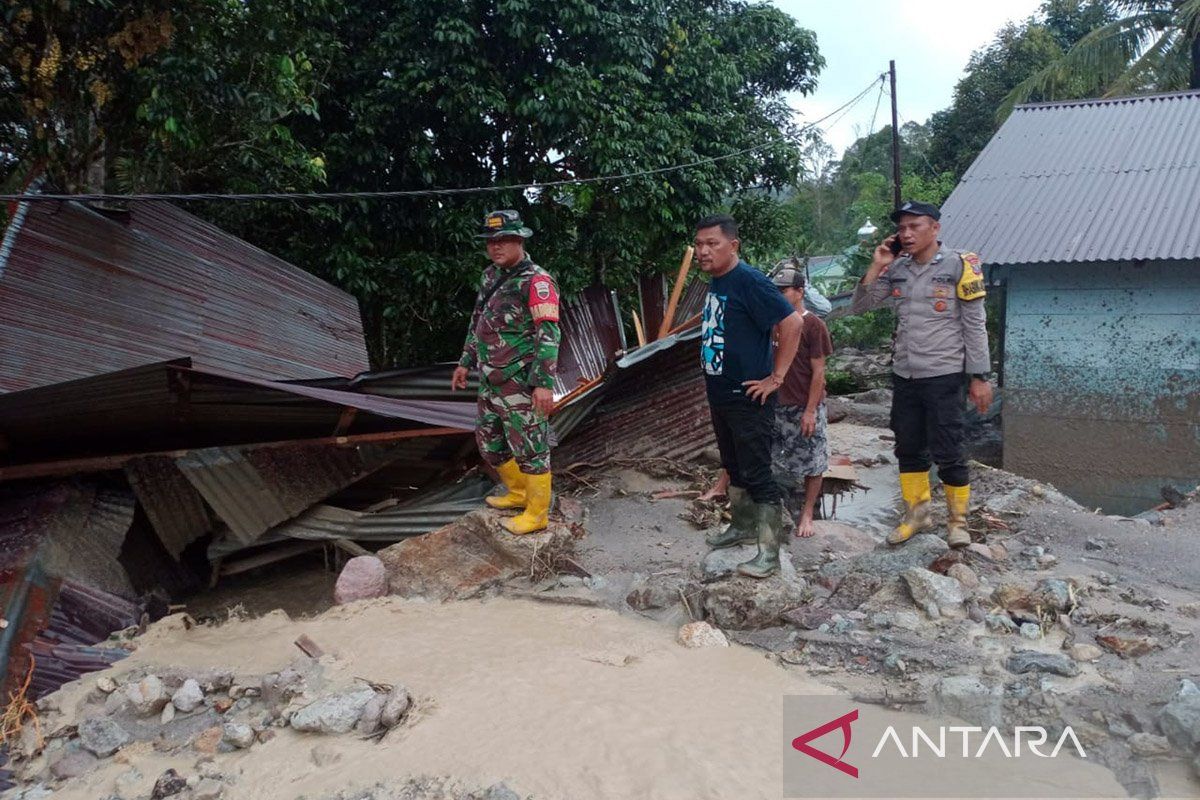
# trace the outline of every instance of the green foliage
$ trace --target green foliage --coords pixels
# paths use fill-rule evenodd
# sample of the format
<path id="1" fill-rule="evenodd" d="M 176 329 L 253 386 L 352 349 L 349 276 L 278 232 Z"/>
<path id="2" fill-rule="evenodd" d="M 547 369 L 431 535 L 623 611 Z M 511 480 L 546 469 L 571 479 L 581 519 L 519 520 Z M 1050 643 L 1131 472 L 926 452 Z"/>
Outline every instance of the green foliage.
<path id="1" fill-rule="evenodd" d="M 826 389 L 829 395 L 838 396 L 854 393 L 862 390 L 862 388 L 851 374 L 845 371 L 834 369 L 828 369 L 826 372 Z"/>
<path id="2" fill-rule="evenodd" d="M 832 338 L 838 347 L 853 347 L 865 350 L 877 349 L 890 343 L 896 322 L 894 312 L 889 308 L 883 308 L 858 315 L 841 317 L 830 321 L 829 328 Z"/>

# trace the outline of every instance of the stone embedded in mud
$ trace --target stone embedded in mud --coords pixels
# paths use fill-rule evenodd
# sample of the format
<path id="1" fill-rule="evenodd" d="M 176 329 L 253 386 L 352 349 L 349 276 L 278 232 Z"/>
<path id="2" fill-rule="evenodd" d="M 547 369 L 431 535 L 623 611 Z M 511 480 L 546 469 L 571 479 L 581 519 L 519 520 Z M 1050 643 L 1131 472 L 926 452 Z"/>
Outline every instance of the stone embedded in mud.
<path id="1" fill-rule="evenodd" d="M 532 547 L 533 542 L 519 543 L 500 527 L 498 520 L 488 512 L 475 511 L 432 533 L 408 539 L 380 551 L 377 555 L 387 569 L 390 593 L 405 597 L 421 597 L 439 600 L 462 599 L 474 596 L 529 567 L 528 555 L 517 547 Z M 544 536 L 524 538 L 543 540 Z"/>
<path id="2" fill-rule="evenodd" d="M 251 727 L 242 723 L 225 723 L 222 732 L 222 741 L 238 749 L 245 749 L 250 747 L 256 740 L 255 733 Z"/>
<path id="3" fill-rule="evenodd" d="M 1030 608 L 1030 594 L 1028 590 L 1019 585 L 1011 583 L 1002 583 L 993 594 L 993 598 L 996 604 L 1007 610 L 1026 608 Z"/>
<path id="4" fill-rule="evenodd" d="M 1069 611 L 1074 605 L 1072 590 L 1067 581 L 1059 579 L 1043 579 L 1037 583 L 1029 598 L 1034 604 L 1057 611 Z"/>
<path id="5" fill-rule="evenodd" d="M 989 630 L 996 632 L 1011 633 L 1015 633 L 1019 630 L 1017 624 L 1006 614 L 986 614 L 984 621 Z"/>
<path id="6" fill-rule="evenodd" d="M 681 592 L 686 581 L 682 574 L 673 574 L 637 578 L 626 597 L 626 603 L 635 610 L 648 611 L 669 608 L 681 603 Z"/>
<path id="7" fill-rule="evenodd" d="M 292 715 L 290 722 L 291 727 L 297 731 L 330 734 L 343 734 L 351 731 L 360 718 L 365 707 L 376 694 L 370 687 L 334 694 L 326 695 L 305 706 Z"/>
<path id="8" fill-rule="evenodd" d="M 186 779 L 178 774 L 175 769 L 168 769 L 159 777 L 154 786 L 151 796 L 152 800 L 156 800 L 180 794 L 189 788 Z"/>
<path id="9" fill-rule="evenodd" d="M 1184 679 L 1181 683 L 1180 688 L 1174 697 L 1164 708 L 1159 716 L 1159 724 L 1171 743 L 1181 750 L 1188 753 L 1200 751 L 1200 689 L 1190 680 Z"/>
<path id="10" fill-rule="evenodd" d="M 170 698 L 162 682 L 157 676 L 149 675 L 139 681 L 129 684 L 124 687 L 127 700 L 136 714 L 146 717 L 159 714 Z"/>
<path id="11" fill-rule="evenodd" d="M 221 726 L 213 726 L 203 731 L 194 738 L 192 744 L 193 749 L 200 753 L 210 755 L 216 753 L 223 737 L 223 730 Z"/>
<path id="12" fill-rule="evenodd" d="M 1020 624 L 1019 632 L 1022 637 L 1031 640 L 1037 640 L 1041 639 L 1043 635 L 1041 627 L 1036 623 L 1028 622 Z"/>
<path id="13" fill-rule="evenodd" d="M 356 731 L 364 736 L 368 736 L 376 732 L 381 725 L 380 721 L 387 695 L 377 692 L 373 698 L 364 706 L 363 711 L 355 727 Z"/>
<path id="14" fill-rule="evenodd" d="M 224 790 L 224 786 L 221 782 L 211 778 L 203 778 L 191 789 L 190 800 L 218 800 L 223 796 Z"/>
<path id="15" fill-rule="evenodd" d="M 411 708 L 412 704 L 411 696 L 407 688 L 402 685 L 396 685 L 387 695 L 381 712 L 380 719 L 381 724 L 388 728 L 393 728 L 403 720 Z"/>
<path id="16" fill-rule="evenodd" d="M 481 800 L 521 800 L 521 797 L 504 783 L 497 783 L 488 788 L 483 794 Z"/>
<path id="17" fill-rule="evenodd" d="M 106 694 L 111 694 L 117 690 L 118 686 L 115 680 L 108 676 L 103 676 L 97 680 L 96 685 L 97 689 Z"/>
<path id="18" fill-rule="evenodd" d="M 1171 744 L 1166 737 L 1145 733 L 1136 733 L 1128 738 L 1130 748 L 1134 754 L 1146 758 L 1161 757 L 1171 755 Z"/>
<path id="19" fill-rule="evenodd" d="M 694 649 L 713 646 L 728 647 L 729 641 L 723 632 L 706 622 L 700 621 L 690 623 L 681 627 L 677 635 L 677 641 L 685 647 Z"/>
<path id="20" fill-rule="evenodd" d="M 961 616 L 965 615 L 964 603 L 966 596 L 962 585 L 955 579 L 940 575 L 923 568 L 912 568 L 902 573 L 901 577 L 908 588 L 914 602 L 932 618 Z"/>
<path id="21" fill-rule="evenodd" d="M 788 580 L 778 576 L 760 580 L 743 577 L 736 577 L 709 585 L 705 590 L 702 605 L 708 617 L 720 628 L 730 630 L 751 630 L 776 626 L 782 623 L 784 613 L 802 605 L 807 601 L 806 584 L 802 579 Z"/>
<path id="22" fill-rule="evenodd" d="M 785 612 L 781 617 L 782 621 L 805 630 L 817 630 L 822 624 L 829 623 L 834 613 L 833 609 L 823 606 L 816 606 L 806 605 Z"/>
<path id="23" fill-rule="evenodd" d="M 204 703 L 204 693 L 199 683 L 194 678 L 187 678 L 172 697 L 172 703 L 177 710 L 188 714 Z"/>
<path id="24" fill-rule="evenodd" d="M 388 573 L 383 561 L 373 555 L 362 555 L 350 559 L 343 568 L 337 580 L 334 592 L 334 603 L 341 604 L 386 596 L 388 589 Z"/>
<path id="25" fill-rule="evenodd" d="M 979 587 L 980 581 L 975 572 L 965 564 L 957 563 L 950 566 L 947 570 L 946 575 L 958 581 L 965 589 L 972 590 Z"/>
<path id="26" fill-rule="evenodd" d="M 50 767 L 51 775 L 60 780 L 67 780 L 85 775 L 95 768 L 99 762 L 97 756 L 86 750 L 71 750 L 53 763 Z"/>
<path id="27" fill-rule="evenodd" d="M 1072 658 L 1080 662 L 1091 662 L 1099 659 L 1103 652 L 1100 648 L 1094 645 L 1085 643 L 1080 643 L 1072 646 L 1069 652 Z"/>
<path id="28" fill-rule="evenodd" d="M 930 712 L 956 717 L 977 724 L 987 726 L 998 726 L 1002 723 L 1004 694 L 1003 686 L 986 683 L 978 677 L 966 675 L 944 677 L 936 685 L 927 706 Z"/>
<path id="29" fill-rule="evenodd" d="M 874 595 L 881 588 L 883 580 L 880 576 L 861 572 L 852 572 L 845 575 L 839 583 L 828 601 L 828 606 L 833 609 L 840 610 L 853 610 L 858 608 Z"/>
<path id="30" fill-rule="evenodd" d="M 1006 662 L 1006 669 L 1015 674 L 1022 674 L 1031 672 L 1048 673 L 1059 675 L 1065 677 L 1073 677 L 1079 674 L 1079 668 L 1074 662 L 1064 655 L 1026 650 L 1017 650 L 1010 655 Z"/>
<path id="31" fill-rule="evenodd" d="M 898 546 L 882 545 L 874 550 L 853 558 L 836 560 L 822 566 L 819 572 L 823 576 L 829 578 L 837 578 L 852 572 L 859 572 L 881 576 L 893 576 L 915 567 L 925 568 L 949 549 L 948 544 L 940 537 L 930 534 L 922 533 L 914 536 L 903 544 Z"/>
<path id="32" fill-rule="evenodd" d="M 110 719 L 102 718 L 91 718 L 80 723 L 78 729 L 81 745 L 88 751 L 101 758 L 108 757 L 130 742 L 131 738 L 128 733 L 115 722 Z"/>

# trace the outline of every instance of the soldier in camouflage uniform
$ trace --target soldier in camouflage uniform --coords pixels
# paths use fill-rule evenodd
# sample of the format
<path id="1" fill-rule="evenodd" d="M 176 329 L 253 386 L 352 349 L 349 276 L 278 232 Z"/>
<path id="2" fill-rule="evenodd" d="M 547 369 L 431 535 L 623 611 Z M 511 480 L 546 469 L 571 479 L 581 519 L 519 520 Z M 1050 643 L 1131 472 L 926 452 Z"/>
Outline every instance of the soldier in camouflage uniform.
<path id="1" fill-rule="evenodd" d="M 524 240 L 533 235 L 514 210 L 501 210 L 486 215 L 479 238 L 485 239 L 492 264 L 486 269 L 459 364 L 452 379 L 452 389 L 466 388 L 469 370 L 477 366 L 480 372 L 476 437 L 482 457 L 497 470 L 507 490 L 505 494 L 486 498 L 490 506 L 501 509 L 524 509 L 521 514 L 502 522 L 510 532 L 522 535 L 546 528 L 551 497 L 550 447 L 548 415 L 553 406 L 553 389 L 560 338 L 558 289 L 553 278 L 524 252 Z"/>

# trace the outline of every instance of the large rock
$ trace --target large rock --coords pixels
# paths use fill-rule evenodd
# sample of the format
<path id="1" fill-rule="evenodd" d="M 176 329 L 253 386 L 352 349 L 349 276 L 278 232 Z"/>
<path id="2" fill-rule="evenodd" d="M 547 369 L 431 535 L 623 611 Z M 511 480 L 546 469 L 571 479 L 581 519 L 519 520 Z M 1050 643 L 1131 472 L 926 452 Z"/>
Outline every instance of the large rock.
<path id="1" fill-rule="evenodd" d="M 960 617 L 965 615 L 964 603 L 966 595 L 963 585 L 953 578 L 937 574 L 922 568 L 912 568 L 903 572 L 901 576 L 909 590 L 914 602 L 932 618 L 947 617 Z"/>
<path id="2" fill-rule="evenodd" d="M 1065 655 L 1027 650 L 1015 650 L 1008 658 L 1006 662 L 1006 669 L 1015 674 L 1021 674 L 1030 672 L 1049 673 L 1067 677 L 1073 677 L 1079 674 L 1080 670 L 1077 664 Z"/>
<path id="3" fill-rule="evenodd" d="M 729 641 L 723 632 L 706 622 L 701 621 L 687 624 L 681 627 L 677 635 L 677 641 L 685 647 L 695 649 L 715 646 L 720 647 L 729 647 Z"/>
<path id="4" fill-rule="evenodd" d="M 758 553 L 757 545 L 745 545 L 714 550 L 707 553 L 701 563 L 702 574 L 706 580 L 714 580 L 735 576 L 737 566 L 755 558 Z M 790 552 L 784 547 L 780 552 L 780 575 L 786 580 L 795 580 L 797 575 Z"/>
<path id="5" fill-rule="evenodd" d="M 839 578 L 851 572 L 860 572 L 882 576 L 898 575 L 906 570 L 916 567 L 926 568 L 949 548 L 944 540 L 932 534 L 917 534 L 905 543 L 897 546 L 882 545 L 872 551 L 854 558 L 835 560 L 823 566 L 820 571 L 820 575 L 825 578 Z"/>
<path id="6" fill-rule="evenodd" d="M 707 615 L 718 627 L 729 630 L 748 630 L 765 628 L 783 624 L 783 614 L 802 605 L 807 601 L 806 583 L 800 577 L 790 580 L 777 575 L 770 578 L 760 580 L 744 577 L 735 577 L 709 585 L 704 595 L 703 605 Z"/>
<path id="7" fill-rule="evenodd" d="M 1061 579 L 1044 579 L 1038 582 L 1030 596 L 1030 600 L 1036 605 L 1056 611 L 1067 612 L 1074 607 L 1073 592 L 1068 582 Z"/>
<path id="8" fill-rule="evenodd" d="M 853 610 L 857 609 L 875 594 L 881 588 L 883 581 L 880 576 L 868 573 L 858 572 L 852 572 L 844 576 L 827 602 L 829 608 L 839 610 Z"/>
<path id="9" fill-rule="evenodd" d="M 129 704 L 135 713 L 145 717 L 159 715 L 164 707 L 171 698 L 162 681 L 156 675 L 149 675 L 136 682 L 126 685 L 124 689 Z"/>
<path id="10" fill-rule="evenodd" d="M 650 611 L 674 607 L 681 602 L 681 592 L 686 582 L 686 578 L 682 574 L 657 575 L 636 578 L 626 597 L 626 603 L 632 608 L 639 611 Z"/>
<path id="11" fill-rule="evenodd" d="M 78 732 L 82 747 L 100 758 L 109 757 L 131 741 L 130 735 L 119 725 L 110 719 L 104 718 L 91 718 L 79 723 Z"/>
<path id="12" fill-rule="evenodd" d="M 172 702 L 175 708 L 182 712 L 187 713 L 192 711 L 199 707 L 204 701 L 204 694 L 199 683 L 194 679 L 188 677 L 172 697 Z"/>
<path id="13" fill-rule="evenodd" d="M 530 567 L 530 560 L 522 559 L 515 549 L 510 549 L 512 537 L 500 527 L 498 520 L 488 512 L 475 511 L 432 533 L 408 539 L 378 552 L 378 557 L 386 567 L 390 592 L 395 595 L 443 600 L 468 598 Z M 524 538 L 539 539 L 538 535 Z"/>
<path id="14" fill-rule="evenodd" d="M 814 523 L 817 532 L 814 536 L 806 538 L 791 537 L 790 549 L 794 557 L 804 563 L 821 563 L 826 551 L 849 557 L 858 556 L 876 549 L 877 542 L 872 535 L 846 524 L 833 521 L 821 520 Z"/>
<path id="15" fill-rule="evenodd" d="M 1184 679 L 1176 695 L 1163 709 L 1159 717 L 1160 727 L 1174 746 L 1187 753 L 1200 753 L 1200 689 L 1190 680 Z"/>
<path id="16" fill-rule="evenodd" d="M 344 734 L 353 729 L 367 705 L 376 694 L 371 688 L 363 688 L 340 693 L 326 695 L 303 707 L 292 715 L 290 724 L 293 729 L 303 732 L 314 732 L 326 734 Z"/>
<path id="17" fill-rule="evenodd" d="M 388 728 L 393 728 L 405 718 L 412 706 L 412 696 L 404 685 L 395 685 L 387 695 L 381 711 L 380 720 L 381 724 Z"/>
<path id="18" fill-rule="evenodd" d="M 254 730 L 249 726 L 243 723 L 231 722 L 223 725 L 223 741 L 228 744 L 238 749 L 244 749 L 248 748 L 255 742 L 256 738 Z"/>
<path id="19" fill-rule="evenodd" d="M 334 602 L 340 604 L 386 596 L 388 592 L 389 581 L 387 569 L 381 559 L 372 555 L 365 555 L 352 558 L 346 563 L 336 582 L 334 593 Z"/>

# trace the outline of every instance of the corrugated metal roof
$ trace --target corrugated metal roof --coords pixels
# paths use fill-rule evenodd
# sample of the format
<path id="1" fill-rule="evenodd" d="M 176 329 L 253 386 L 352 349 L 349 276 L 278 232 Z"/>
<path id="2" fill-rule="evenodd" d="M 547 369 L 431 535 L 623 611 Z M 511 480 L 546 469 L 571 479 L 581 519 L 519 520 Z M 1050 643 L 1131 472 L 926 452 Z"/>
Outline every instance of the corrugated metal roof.
<path id="1" fill-rule="evenodd" d="M 625 349 L 625 338 L 615 292 L 601 287 L 591 287 L 564 302 L 560 322 L 562 333 L 554 391 L 555 399 L 564 397 L 583 384 L 602 376 L 619 351 Z"/>
<path id="2" fill-rule="evenodd" d="M 189 544 L 212 530 L 214 526 L 201 497 L 176 464 L 174 459 L 164 456 L 150 456 L 137 459 L 126 465 L 125 474 L 157 535 L 170 555 L 177 560 Z"/>
<path id="3" fill-rule="evenodd" d="M 239 542 L 249 544 L 270 528 L 290 519 L 391 460 L 396 449 L 385 445 L 366 445 L 355 448 L 320 447 L 303 446 L 241 450 L 234 448 L 214 448 L 195 451 L 176 460 L 176 465 Z"/>
<path id="4" fill-rule="evenodd" d="M 979 251 L 985 263 L 995 265 L 1147 259 L 1200 259 L 1200 91 L 1160 95 L 1018 106 L 974 162 L 943 207 L 942 237 L 948 246 Z"/>
<path id="5" fill-rule="evenodd" d="M 5 241 L 10 247 L 0 277 L 0 392 L 19 390 L 181 357 L 193 357 L 198 365 L 254 377 L 298 378 L 353 374 L 369 368 L 357 303 L 352 296 L 166 203 L 137 203 L 119 217 L 103 214 L 75 203 L 22 204 L 20 224 L 11 226 Z"/>

